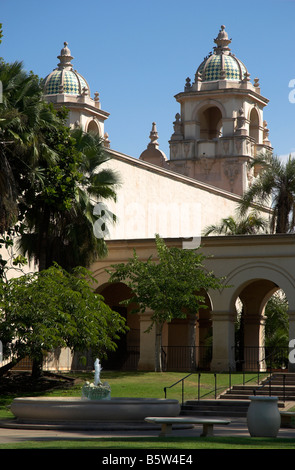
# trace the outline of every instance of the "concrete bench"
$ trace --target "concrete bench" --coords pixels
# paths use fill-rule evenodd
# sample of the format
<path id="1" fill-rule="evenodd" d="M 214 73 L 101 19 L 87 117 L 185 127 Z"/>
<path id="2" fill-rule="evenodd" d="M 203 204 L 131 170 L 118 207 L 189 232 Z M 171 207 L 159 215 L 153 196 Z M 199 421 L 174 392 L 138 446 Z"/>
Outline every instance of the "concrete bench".
<path id="1" fill-rule="evenodd" d="M 230 424 L 231 421 L 227 420 L 215 419 L 207 419 L 188 417 L 146 417 L 144 421 L 155 424 L 161 424 L 161 432 L 158 436 L 164 436 L 171 435 L 172 431 L 172 425 L 188 424 L 195 425 L 199 424 L 203 425 L 203 431 L 201 437 L 209 436 L 213 436 L 213 425 L 225 425 Z"/>

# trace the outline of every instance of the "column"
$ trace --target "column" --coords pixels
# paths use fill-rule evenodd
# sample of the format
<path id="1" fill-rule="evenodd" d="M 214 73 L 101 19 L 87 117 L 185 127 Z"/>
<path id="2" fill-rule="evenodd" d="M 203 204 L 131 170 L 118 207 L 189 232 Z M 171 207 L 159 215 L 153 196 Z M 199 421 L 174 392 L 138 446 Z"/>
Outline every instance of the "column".
<path id="1" fill-rule="evenodd" d="M 244 370 L 258 370 L 258 365 L 260 371 L 266 370 L 265 356 L 264 341 L 264 334 L 265 318 L 263 315 L 255 314 L 250 315 L 246 314 L 244 318 L 244 346 L 245 350 L 244 361 Z"/>
<path id="2" fill-rule="evenodd" d="M 211 367 L 211 371 L 228 371 L 230 367 L 233 371 L 235 368 L 235 328 L 234 323 L 236 314 L 220 311 L 214 311 L 212 314 L 213 338 L 213 346 Z"/>
<path id="3" fill-rule="evenodd" d="M 145 371 L 155 371 L 155 339 L 156 331 L 155 324 L 152 328 L 148 333 L 147 330 L 151 324 L 151 320 L 152 312 L 147 310 L 144 314 L 139 314 L 140 330 L 140 357 L 138 365 L 138 370 Z"/>

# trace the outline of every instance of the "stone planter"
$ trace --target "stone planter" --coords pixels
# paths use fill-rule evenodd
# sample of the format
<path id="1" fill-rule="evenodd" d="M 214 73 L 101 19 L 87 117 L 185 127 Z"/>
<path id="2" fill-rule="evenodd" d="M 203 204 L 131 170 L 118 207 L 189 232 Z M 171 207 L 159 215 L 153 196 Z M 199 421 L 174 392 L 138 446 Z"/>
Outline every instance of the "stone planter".
<path id="1" fill-rule="evenodd" d="M 97 400 L 110 400 L 111 398 L 111 390 L 109 385 L 106 381 L 104 384 L 95 385 L 88 382 L 87 382 L 83 385 L 82 390 L 82 399 Z"/>
<path id="2" fill-rule="evenodd" d="M 277 403 L 278 397 L 250 396 L 250 403 L 247 414 L 247 423 L 249 432 L 252 437 L 277 437 L 281 422 L 281 418 Z"/>

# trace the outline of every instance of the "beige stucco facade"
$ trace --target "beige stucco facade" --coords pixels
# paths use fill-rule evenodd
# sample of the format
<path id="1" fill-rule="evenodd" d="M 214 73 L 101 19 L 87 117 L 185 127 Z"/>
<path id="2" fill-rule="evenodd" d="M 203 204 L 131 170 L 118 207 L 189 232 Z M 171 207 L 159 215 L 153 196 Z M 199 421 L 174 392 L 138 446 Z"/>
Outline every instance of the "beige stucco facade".
<path id="1" fill-rule="evenodd" d="M 109 150 L 112 159 L 108 164 L 120 177 L 120 185 L 117 189 L 117 199 L 116 203 L 107 202 L 107 207 L 119 218 L 114 226 L 109 225 L 110 239 L 133 239 L 154 238 L 156 233 L 168 238 L 185 237 L 199 237 L 208 225 L 219 223 L 221 218 L 235 215 L 240 199 L 238 195 L 225 191 L 210 185 L 167 169 Z"/>
<path id="2" fill-rule="evenodd" d="M 237 319 L 236 303 L 238 299 L 244 304 L 244 349 L 252 352 L 252 356 L 245 356 L 245 369 L 257 369 L 259 363 L 260 370 L 264 370 L 264 310 L 267 302 L 273 293 L 281 289 L 287 297 L 289 308 L 289 339 L 295 339 L 295 274 L 294 270 L 295 254 L 295 235 L 259 235 L 250 236 L 203 237 L 201 241 L 201 252 L 208 256 L 205 266 L 209 271 L 213 270 L 216 275 L 224 278 L 224 288 L 219 291 L 208 292 L 208 303 L 209 309 L 196 315 L 196 345 L 201 345 L 204 334 L 203 328 L 212 329 L 212 359 L 210 365 L 212 371 L 236 370 L 235 351 L 235 323 Z M 108 243 L 109 253 L 108 258 L 95 263 L 92 270 L 98 284 L 97 290 L 103 295 L 107 293 L 107 301 L 113 305 L 124 299 L 125 293 L 120 285 L 109 285 L 106 269 L 111 269 L 111 265 L 127 261 L 132 256 L 134 248 L 140 259 L 145 260 L 152 254 L 156 257 L 155 243 L 151 240 L 117 240 Z M 150 322 L 150 312 L 146 312 L 136 318 L 139 330 L 138 342 L 140 350 L 138 366 L 139 370 L 154 370 L 155 331 L 146 332 Z M 187 325 L 183 320 L 166 325 L 163 335 L 163 344 L 188 346 Z M 183 239 L 166 239 L 167 246 L 183 247 Z M 289 364 L 290 371 L 294 368 L 294 364 Z M 113 295 L 119 296 L 113 303 Z M 175 327 L 178 343 L 175 336 Z"/>
<path id="3" fill-rule="evenodd" d="M 235 215 L 241 197 L 257 175 L 257 169 L 250 168 L 249 164 L 258 153 L 272 150 L 263 112 L 269 101 L 262 94 L 258 78 L 252 82 L 246 66 L 229 49 L 230 40 L 223 25 L 215 40 L 216 47 L 198 66 L 193 80 L 187 78 L 184 89 L 175 96 L 180 108 L 173 123 L 169 159 L 159 148 L 156 124 L 152 123 L 149 143 L 138 159 L 111 148 L 105 128 L 109 113 L 102 110 L 98 92 L 91 98 L 87 81 L 71 66 L 73 58 L 66 42 L 61 51 L 57 68 L 44 80 L 44 98 L 58 108 L 65 106 L 69 111 L 68 125 L 72 128 L 79 126 L 85 131 L 93 131 L 103 139 L 106 150 L 111 157 L 107 165 L 119 175 L 120 183 L 116 189 L 117 202 L 97 201 L 99 205 L 106 202 L 108 210 L 117 216 L 117 224 L 108 224 L 109 233 L 106 237 L 109 252 L 107 257 L 90 266 L 97 283 L 94 288 L 103 295 L 108 304 L 125 315 L 130 331 L 122 340 L 124 344 L 123 350 L 134 348 L 138 355 L 135 367 L 141 370 L 155 370 L 155 330 L 146 331 L 150 324 L 151 311 L 138 315 L 122 308 L 121 301 L 127 298 L 130 292 L 124 283 L 111 286 L 106 270 L 113 264 L 127 261 L 136 249 L 139 258 L 144 260 L 156 252 L 154 239 L 156 232 L 162 236 L 167 244 L 185 249 L 202 246 L 202 252 L 210 257 L 206 261 L 206 268 L 223 277 L 229 286 L 217 292 L 208 292 L 206 296 L 207 309 L 196 313 L 195 326 L 195 345 L 199 358 L 208 338 L 212 336 L 212 354 L 209 365 L 211 370 L 221 371 L 236 368 L 234 345 L 237 314 L 236 304 L 238 300 L 244 305 L 244 348 L 254 351 L 250 359 L 245 353 L 245 368 L 264 367 L 264 308 L 269 297 L 279 289 L 283 290 L 289 302 L 289 339 L 295 339 L 295 312 L 294 235 L 274 235 L 201 237 L 206 226 L 219 223 L 221 219 Z M 188 347 L 189 320 L 174 320 L 164 327 L 162 340 L 167 367 L 176 365 L 172 356 L 174 349 Z M 67 351 L 62 351 L 60 356 L 48 357 L 46 368 L 67 369 L 73 366 L 73 356 Z M 269 216 L 266 208 L 263 215 Z"/>

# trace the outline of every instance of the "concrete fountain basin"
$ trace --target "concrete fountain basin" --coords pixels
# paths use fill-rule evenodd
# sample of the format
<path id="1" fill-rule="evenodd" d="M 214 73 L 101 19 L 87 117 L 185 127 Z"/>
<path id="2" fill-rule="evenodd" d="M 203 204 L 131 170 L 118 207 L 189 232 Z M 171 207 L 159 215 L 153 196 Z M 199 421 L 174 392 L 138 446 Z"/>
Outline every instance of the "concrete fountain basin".
<path id="1" fill-rule="evenodd" d="M 121 427 L 129 427 L 141 425 L 147 427 L 144 419 L 148 416 L 178 416 L 180 412 L 180 405 L 178 400 L 170 399 L 136 398 L 112 398 L 108 400 L 89 400 L 78 397 L 28 397 L 24 398 L 15 398 L 12 403 L 10 408 L 15 417 L 14 424 L 61 426 L 70 428 L 74 427 L 101 428 L 112 427 L 116 428 Z"/>

